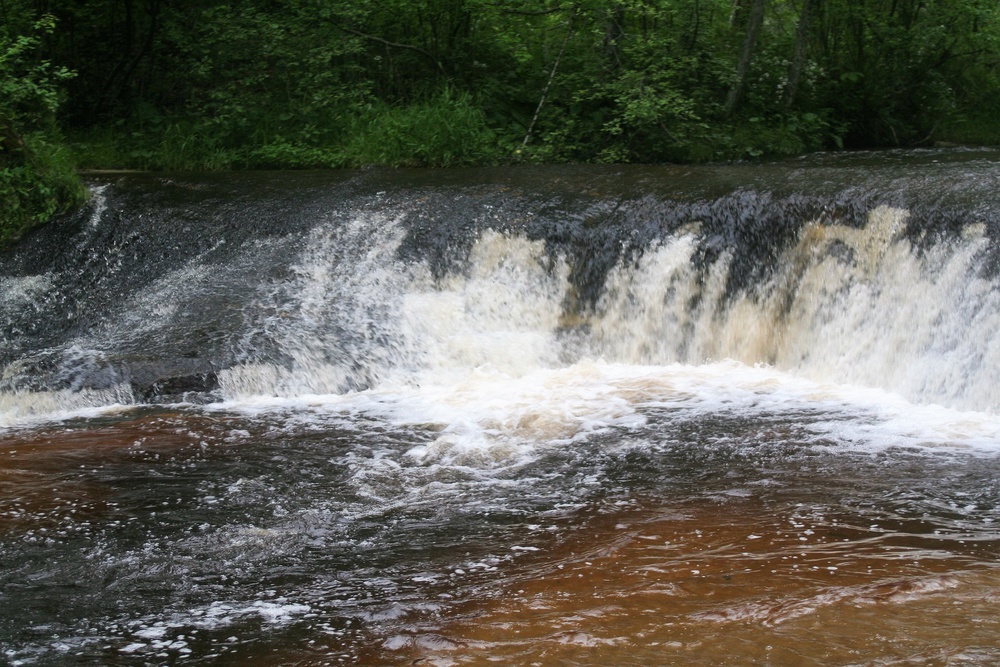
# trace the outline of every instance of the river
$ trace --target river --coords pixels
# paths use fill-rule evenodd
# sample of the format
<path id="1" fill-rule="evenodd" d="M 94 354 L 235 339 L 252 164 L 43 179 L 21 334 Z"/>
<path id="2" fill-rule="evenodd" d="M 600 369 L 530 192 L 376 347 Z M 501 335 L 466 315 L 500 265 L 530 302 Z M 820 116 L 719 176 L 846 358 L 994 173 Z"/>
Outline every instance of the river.
<path id="1" fill-rule="evenodd" d="M 774 162 L 700 166 L 525 166 L 479 169 L 277 173 L 92 175 L 88 209 L 38 231 L 0 259 L 0 654 L 10 665 L 990 665 L 1000 662 L 1000 285 L 1000 153 L 978 149 L 818 155 Z"/>

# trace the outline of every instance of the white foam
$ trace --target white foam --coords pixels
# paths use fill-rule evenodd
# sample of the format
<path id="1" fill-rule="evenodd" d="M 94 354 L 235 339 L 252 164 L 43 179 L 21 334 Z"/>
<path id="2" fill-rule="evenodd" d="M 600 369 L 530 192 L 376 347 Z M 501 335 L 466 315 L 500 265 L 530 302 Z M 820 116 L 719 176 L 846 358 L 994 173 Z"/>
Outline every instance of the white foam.
<path id="1" fill-rule="evenodd" d="M 694 237 L 681 236 L 649 249 L 634 268 L 620 265 L 609 277 L 608 288 L 592 321 L 594 350 L 609 360 L 644 364 L 689 363 L 735 359 L 750 365 L 765 363 L 817 382 L 874 387 L 897 393 L 916 403 L 939 404 L 958 409 L 996 412 L 1000 407 L 1000 344 L 994 334 L 1000 327 L 1000 295 L 990 280 L 979 275 L 979 262 L 987 240 L 975 233 L 919 251 L 900 235 L 908 213 L 880 206 L 870 213 L 866 228 L 810 224 L 801 229 L 799 241 L 778 260 L 773 279 L 729 301 L 724 293 L 730 265 L 724 257 L 702 273 L 693 260 Z M 845 244 L 851 256 L 829 252 L 832 243 Z"/>
<path id="2" fill-rule="evenodd" d="M 15 307 L 23 307 L 34 299 L 48 291 L 52 288 L 52 273 L 18 277 L 0 276 L 0 307 L 10 308 Z"/>
<path id="3" fill-rule="evenodd" d="M 108 390 L 78 390 L 0 392 L 0 428 L 28 427 L 54 421 L 78 418 L 89 418 L 112 414 L 130 409 L 133 395 L 130 387 L 125 384 Z"/>
<path id="4" fill-rule="evenodd" d="M 407 455 L 414 466 L 445 465 L 484 469 L 521 465 L 553 447 L 573 447 L 575 442 L 612 428 L 629 430 L 648 426 L 651 409 L 658 419 L 691 419 L 701 415 L 768 416 L 802 413 L 801 426 L 819 446 L 874 452 L 901 446 L 934 451 L 991 453 L 1000 448 L 1000 417 L 986 413 L 915 404 L 885 390 L 833 383 L 818 383 L 767 366 L 751 366 L 732 360 L 695 366 L 682 364 L 659 366 L 620 364 L 592 360 L 557 369 L 542 369 L 517 377 L 490 370 L 473 370 L 461 381 L 415 386 L 407 384 L 344 395 L 249 399 L 217 406 L 254 413 L 261 411 L 291 411 L 308 420 L 310 412 L 316 415 L 369 413 L 400 427 L 429 428 L 438 434 L 432 442 L 411 448 Z"/>
<path id="5" fill-rule="evenodd" d="M 650 408 L 711 412 L 740 410 L 758 415 L 790 410 L 829 411 L 830 420 L 816 419 L 808 428 L 852 447 L 914 446 L 991 449 L 998 435 L 996 413 L 1000 395 L 1000 294 L 976 270 L 985 239 L 975 232 L 917 253 L 901 235 L 906 212 L 880 207 L 864 229 L 807 224 L 770 281 L 754 292 L 727 298 L 728 259 L 700 269 L 692 259 L 699 242 L 692 232 L 669 239 L 613 270 L 595 312 L 566 312 L 572 291 L 567 262 L 549 256 L 542 241 L 485 230 L 471 250 L 467 270 L 436 278 L 423 263 L 403 265 L 396 257 L 403 235 L 398 215 L 362 213 L 346 225 L 321 225 L 313 230 L 289 277 L 262 284 L 248 312 L 264 314 L 245 338 L 266 341 L 274 350 L 218 372 L 224 407 L 246 412 L 283 410 L 335 414 L 363 409 L 402 426 L 434 426 L 438 439 L 411 449 L 410 460 L 423 465 L 446 463 L 481 468 L 530 460 L 538 447 L 564 446 L 603 429 L 641 427 Z M 110 395 L 82 392 L 77 396 L 0 394 L 0 426 L 107 402 L 125 402 L 117 389 Z M 179 278 L 177 273 L 153 287 L 160 295 Z M 830 243 L 846 244 L 853 256 L 829 252 Z M 188 274 L 204 279 L 197 265 Z"/>

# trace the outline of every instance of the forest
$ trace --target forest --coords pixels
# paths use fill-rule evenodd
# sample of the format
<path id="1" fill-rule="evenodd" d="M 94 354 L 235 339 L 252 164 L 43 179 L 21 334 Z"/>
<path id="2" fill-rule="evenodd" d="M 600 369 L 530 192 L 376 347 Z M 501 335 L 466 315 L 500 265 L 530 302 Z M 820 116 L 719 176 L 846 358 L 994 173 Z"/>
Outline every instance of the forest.
<path id="1" fill-rule="evenodd" d="M 11 243 L 32 227 L 79 205 L 86 196 L 78 175 L 80 169 L 203 170 L 482 165 L 518 162 L 699 162 L 790 155 L 819 150 L 997 143 L 1000 139 L 1000 2 L 985 0 L 240 0 L 0 0 L 0 246 Z"/>

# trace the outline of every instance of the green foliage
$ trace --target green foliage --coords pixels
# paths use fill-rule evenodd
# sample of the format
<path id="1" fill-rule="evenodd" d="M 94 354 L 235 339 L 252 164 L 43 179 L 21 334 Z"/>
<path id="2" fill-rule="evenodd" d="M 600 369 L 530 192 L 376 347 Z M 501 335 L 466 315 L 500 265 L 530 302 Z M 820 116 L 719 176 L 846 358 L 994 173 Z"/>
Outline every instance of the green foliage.
<path id="1" fill-rule="evenodd" d="M 344 163 L 353 166 L 371 164 L 395 166 L 457 166 L 488 162 L 497 156 L 496 139 L 486 122 L 485 114 L 474 105 L 470 96 L 445 87 L 441 93 L 429 101 L 401 107 L 382 106 L 369 109 L 355 117 L 351 125 L 350 138 L 344 150 Z"/>
<path id="2" fill-rule="evenodd" d="M 35 57 L 42 35 L 51 34 L 55 27 L 55 19 L 48 14 L 34 23 L 32 33 L 25 35 L 0 35 L 0 248 L 19 239 L 27 230 L 50 219 L 54 216 L 82 203 L 85 192 L 66 151 L 61 145 L 55 115 L 60 103 L 60 83 L 73 75 L 67 70 Z"/>
<path id="3" fill-rule="evenodd" d="M 218 132 L 215 122 L 200 124 L 181 121 L 158 121 L 145 131 L 135 130 L 122 142 L 118 133 L 106 133 L 98 140 L 91 139 L 77 146 L 79 163 L 87 168 L 118 167 L 177 171 L 245 168 L 264 169 L 356 167 L 368 165 L 445 167 L 478 164 L 495 160 L 500 155 L 495 134 L 488 126 L 485 115 L 473 102 L 469 95 L 445 88 L 440 94 L 425 102 L 394 106 L 384 103 L 375 103 L 341 120 L 342 142 L 326 144 L 324 132 L 311 137 L 302 133 L 261 133 L 247 143 L 234 143 Z"/>
<path id="4" fill-rule="evenodd" d="M 68 28 L 45 38 L 45 59 L 74 67 L 81 75 L 69 82 L 68 122 L 83 165 L 163 169 L 314 168 L 364 165 L 459 165 L 508 160 L 640 162 L 743 159 L 841 147 L 910 146 L 950 140 L 997 141 L 1000 91 L 1000 6 L 993 0 L 794 0 L 597 0 L 249 0 L 239 3 L 211 0 L 89 1 L 51 0 L 52 10 Z M 34 2 L 7 0 L 11 15 L 26 16 Z M 751 29 L 752 8 L 765 7 L 759 32 Z"/>
<path id="5" fill-rule="evenodd" d="M 814 86 L 818 104 L 833 110 L 845 128 L 845 143 L 851 146 L 915 145 L 943 137 L 939 131 L 966 110 L 977 96 L 976 87 L 991 97 L 1000 92 L 1000 79 L 995 64 L 1000 34 L 1000 6 L 988 0 L 897 0 L 891 3 L 828 0 L 822 34 L 824 44 L 820 60 L 825 76 Z"/>
<path id="6" fill-rule="evenodd" d="M 0 199 L 3 203 L 3 209 L 0 215 L 0 247 L 4 247 L 17 240 L 31 228 L 48 221 L 53 217 L 82 204 L 86 197 L 86 192 L 77 174 L 68 150 L 58 143 L 52 144 L 43 133 L 35 133 L 25 137 L 24 155 L 21 159 L 3 160 L 4 166 L 0 170 Z"/>

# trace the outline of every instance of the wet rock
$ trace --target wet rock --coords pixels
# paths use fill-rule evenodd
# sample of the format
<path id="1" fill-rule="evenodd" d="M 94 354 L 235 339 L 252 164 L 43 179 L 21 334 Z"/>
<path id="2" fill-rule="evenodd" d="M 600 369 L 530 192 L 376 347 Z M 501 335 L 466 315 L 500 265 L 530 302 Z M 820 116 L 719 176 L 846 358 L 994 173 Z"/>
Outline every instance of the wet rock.
<path id="1" fill-rule="evenodd" d="M 218 399 L 217 391 L 219 387 L 218 377 L 216 371 L 210 371 L 193 374 L 159 379 L 147 385 L 143 385 L 133 382 L 132 387 L 137 397 L 144 402 L 151 403 L 173 403 L 178 402 L 197 403 L 207 403 Z"/>

